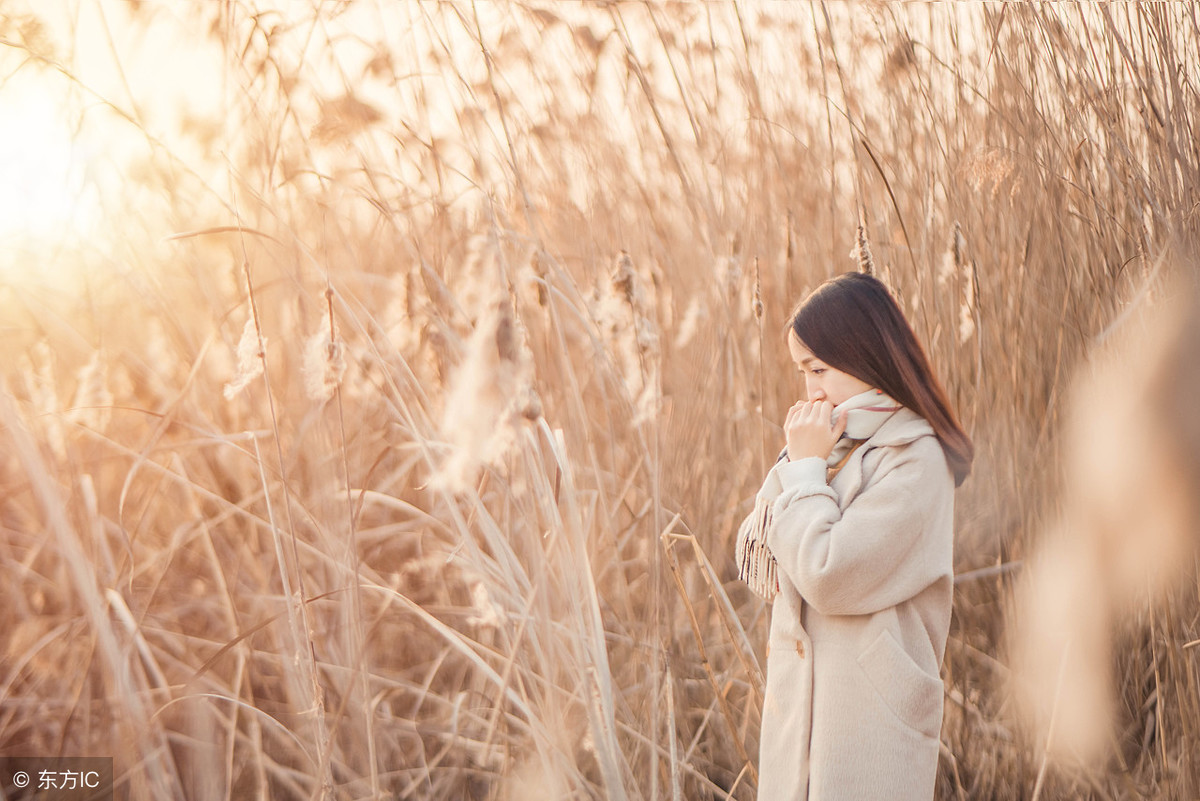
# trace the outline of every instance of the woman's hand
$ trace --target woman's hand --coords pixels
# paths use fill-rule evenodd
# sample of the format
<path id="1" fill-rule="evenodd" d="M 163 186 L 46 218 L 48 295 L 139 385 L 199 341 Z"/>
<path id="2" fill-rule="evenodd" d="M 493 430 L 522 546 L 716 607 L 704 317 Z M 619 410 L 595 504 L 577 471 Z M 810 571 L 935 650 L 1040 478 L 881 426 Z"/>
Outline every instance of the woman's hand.
<path id="1" fill-rule="evenodd" d="M 792 461 L 815 456 L 826 460 L 845 429 L 846 425 L 846 413 L 840 414 L 838 420 L 831 425 L 833 405 L 826 401 L 799 401 L 789 409 L 784 426 L 787 442 L 787 458 Z"/>

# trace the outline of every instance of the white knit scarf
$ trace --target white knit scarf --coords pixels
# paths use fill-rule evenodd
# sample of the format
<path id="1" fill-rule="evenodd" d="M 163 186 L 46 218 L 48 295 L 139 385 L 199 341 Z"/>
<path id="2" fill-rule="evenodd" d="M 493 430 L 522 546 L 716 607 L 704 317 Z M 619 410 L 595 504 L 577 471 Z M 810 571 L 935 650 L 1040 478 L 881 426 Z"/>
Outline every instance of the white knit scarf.
<path id="1" fill-rule="evenodd" d="M 756 497 L 755 507 L 740 525 L 735 547 L 735 554 L 740 578 L 757 594 L 770 602 L 778 591 L 777 564 L 767 545 L 766 539 L 773 517 L 773 503 L 782 491 L 782 485 L 773 466 Z M 880 390 L 873 389 L 853 396 L 834 408 L 834 420 L 840 412 L 847 415 L 846 431 L 835 445 L 827 460 L 828 481 L 832 478 L 852 449 L 875 434 L 885 421 L 901 408 L 899 404 Z M 786 448 L 776 463 L 776 467 L 785 461 Z"/>

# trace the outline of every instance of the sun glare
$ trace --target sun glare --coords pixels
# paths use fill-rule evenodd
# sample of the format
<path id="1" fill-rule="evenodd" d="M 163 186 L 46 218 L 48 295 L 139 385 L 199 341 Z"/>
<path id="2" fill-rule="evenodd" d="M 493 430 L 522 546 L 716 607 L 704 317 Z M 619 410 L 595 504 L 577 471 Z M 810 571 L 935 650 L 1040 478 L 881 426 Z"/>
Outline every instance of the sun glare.
<path id="1" fill-rule="evenodd" d="M 0 91 L 0 234 L 4 239 L 42 241 L 66 238 L 72 234 L 85 233 L 95 217 L 94 193 L 89 190 L 86 155 L 81 144 L 74 139 L 63 108 L 50 93 L 11 84 Z"/>

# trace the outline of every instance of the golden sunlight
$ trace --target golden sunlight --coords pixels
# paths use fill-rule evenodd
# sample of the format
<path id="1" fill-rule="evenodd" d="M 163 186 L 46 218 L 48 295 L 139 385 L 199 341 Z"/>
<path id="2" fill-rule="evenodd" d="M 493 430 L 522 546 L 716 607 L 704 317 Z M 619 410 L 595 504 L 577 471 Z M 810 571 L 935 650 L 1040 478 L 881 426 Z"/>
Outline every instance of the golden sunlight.
<path id="1" fill-rule="evenodd" d="M 27 83 L 8 86 L 0 97 L 0 236 L 52 241 L 73 233 L 84 234 L 95 219 L 96 199 L 89 186 L 85 145 L 73 137 L 62 108 L 51 95 Z"/>

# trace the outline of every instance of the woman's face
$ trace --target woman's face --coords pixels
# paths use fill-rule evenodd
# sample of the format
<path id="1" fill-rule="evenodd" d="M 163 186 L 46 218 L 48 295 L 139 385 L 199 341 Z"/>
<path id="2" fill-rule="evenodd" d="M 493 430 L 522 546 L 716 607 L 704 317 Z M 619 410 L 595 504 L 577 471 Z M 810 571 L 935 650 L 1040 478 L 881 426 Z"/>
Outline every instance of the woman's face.
<path id="1" fill-rule="evenodd" d="M 871 389 L 870 385 L 855 377 L 830 366 L 823 362 L 810 352 L 797 338 L 794 331 L 789 331 L 788 344 L 791 355 L 805 381 L 807 397 L 809 401 L 828 401 L 835 406 L 854 396 Z"/>

